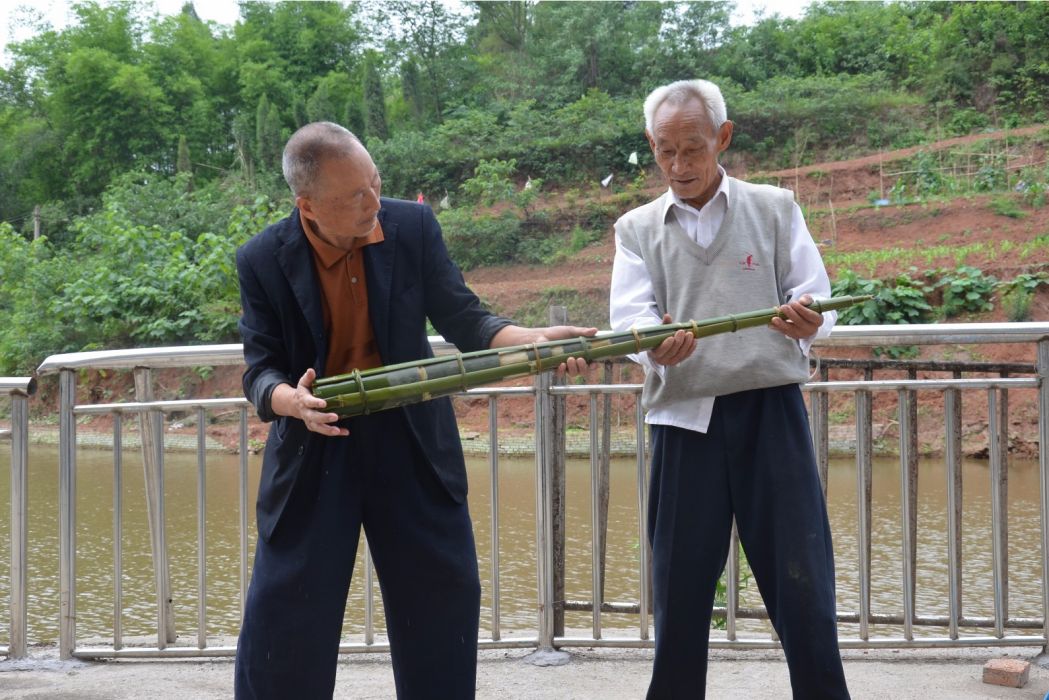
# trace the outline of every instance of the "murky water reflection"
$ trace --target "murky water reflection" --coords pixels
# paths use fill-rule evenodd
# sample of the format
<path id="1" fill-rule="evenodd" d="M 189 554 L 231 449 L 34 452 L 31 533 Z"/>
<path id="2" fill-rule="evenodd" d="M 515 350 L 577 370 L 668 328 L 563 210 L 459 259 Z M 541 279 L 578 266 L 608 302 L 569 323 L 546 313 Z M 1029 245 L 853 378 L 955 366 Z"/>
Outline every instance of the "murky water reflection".
<path id="1" fill-rule="evenodd" d="M 103 450 L 78 451 L 77 544 L 77 638 L 111 637 L 113 628 L 113 456 Z M 500 464 L 501 631 L 504 636 L 532 631 L 536 624 L 534 463 L 529 459 L 503 459 Z M 236 633 L 240 620 L 238 477 L 239 457 L 208 454 L 206 479 L 207 493 L 207 633 L 214 641 Z M 30 458 L 29 492 L 29 643 L 56 643 L 58 635 L 58 453 L 56 448 L 32 446 Z M 170 453 L 165 457 L 167 530 L 176 627 L 182 643 L 194 644 L 197 632 L 197 468 L 194 454 Z M 125 450 L 124 471 L 122 624 L 124 636 L 156 636 L 156 607 L 140 458 L 136 450 Z M 1009 613 L 1011 617 L 1041 617 L 1041 557 L 1037 462 L 1012 461 L 1009 474 Z M 920 465 L 917 615 L 947 615 L 946 477 L 942 460 L 925 460 Z M 990 482 L 988 464 L 968 461 L 964 466 L 963 566 L 962 589 L 966 616 L 993 616 Z M 899 465 L 892 459 L 875 461 L 873 493 L 872 608 L 877 613 L 902 613 Z M 639 586 L 639 540 L 635 462 L 626 458 L 612 464 L 605 601 L 637 602 Z M 829 483 L 829 509 L 835 542 L 839 612 L 856 612 L 858 606 L 855 462 L 847 459 L 832 462 Z M 566 599 L 591 600 L 591 534 L 589 463 L 575 460 L 568 467 L 568 525 Z M 471 502 L 483 584 L 482 635 L 491 630 L 490 481 L 487 460 L 470 460 Z M 0 444 L 0 561 L 5 570 L 10 558 L 9 521 L 9 450 Z M 345 635 L 363 632 L 363 567 L 359 562 L 347 610 Z M 253 456 L 249 462 L 249 522 L 254 523 L 253 505 L 261 459 Z M 636 629 L 637 615 L 604 614 L 605 628 Z M 568 612 L 565 624 L 570 628 L 590 628 L 589 612 Z M 742 593 L 743 605 L 760 605 L 757 588 L 753 584 Z M 0 576 L 0 599 L 5 605 L 11 592 L 7 575 Z M 762 622 L 743 621 L 741 631 L 768 629 Z M 891 628 L 872 626 L 871 635 L 900 634 Z M 10 639 L 6 615 L 0 622 L 0 640 Z M 382 632 L 381 602 L 376 592 L 377 632 Z M 249 563 L 254 545 L 254 525 L 249 530 Z M 855 635 L 856 630 L 844 625 L 842 634 Z"/>

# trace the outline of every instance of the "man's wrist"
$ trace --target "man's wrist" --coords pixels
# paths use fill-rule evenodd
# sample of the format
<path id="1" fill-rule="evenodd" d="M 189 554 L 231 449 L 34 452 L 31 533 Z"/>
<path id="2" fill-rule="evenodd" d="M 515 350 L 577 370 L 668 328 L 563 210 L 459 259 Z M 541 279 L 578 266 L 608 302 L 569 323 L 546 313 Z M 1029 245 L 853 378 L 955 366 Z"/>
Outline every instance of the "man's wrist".
<path id="1" fill-rule="evenodd" d="M 279 416 L 299 417 L 296 414 L 294 397 L 296 389 L 287 383 L 281 383 L 274 386 L 270 398 L 270 406 L 273 413 Z"/>

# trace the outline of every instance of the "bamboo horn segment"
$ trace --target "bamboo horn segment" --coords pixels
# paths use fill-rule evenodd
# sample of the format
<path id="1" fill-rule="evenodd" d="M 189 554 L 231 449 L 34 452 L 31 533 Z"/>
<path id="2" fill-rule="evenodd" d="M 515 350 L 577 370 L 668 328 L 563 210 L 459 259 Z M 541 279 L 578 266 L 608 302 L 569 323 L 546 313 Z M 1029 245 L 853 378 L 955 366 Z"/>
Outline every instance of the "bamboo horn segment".
<path id="1" fill-rule="evenodd" d="M 699 338 L 766 325 L 775 317 L 784 317 L 778 306 L 772 308 L 702 320 L 632 329 L 624 332 L 603 332 L 591 337 L 582 337 L 449 355 L 365 370 L 354 370 L 350 373 L 318 379 L 312 389 L 314 395 L 327 401 L 327 410 L 343 416 L 356 416 L 421 402 L 508 379 L 523 377 L 554 369 L 571 356 L 591 362 L 641 352 L 657 346 L 679 330 L 688 331 Z M 821 313 L 841 309 L 874 299 L 869 295 L 836 297 L 812 301 L 808 307 Z"/>

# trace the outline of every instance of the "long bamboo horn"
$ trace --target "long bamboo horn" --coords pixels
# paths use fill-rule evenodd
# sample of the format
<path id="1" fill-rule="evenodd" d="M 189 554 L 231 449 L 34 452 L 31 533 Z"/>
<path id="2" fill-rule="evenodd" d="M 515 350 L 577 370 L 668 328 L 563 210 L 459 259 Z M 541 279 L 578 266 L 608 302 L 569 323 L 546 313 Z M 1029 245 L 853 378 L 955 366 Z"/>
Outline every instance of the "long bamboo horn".
<path id="1" fill-rule="evenodd" d="M 690 331 L 694 337 L 699 338 L 766 325 L 775 317 L 784 317 L 778 306 L 767 309 L 694 321 L 646 327 L 620 332 L 603 332 L 591 337 L 582 337 L 447 355 L 339 375 L 316 380 L 312 390 L 314 395 L 327 401 L 327 410 L 345 416 L 366 414 L 461 392 L 471 388 L 554 369 L 569 357 L 581 358 L 589 362 L 641 352 L 657 346 L 679 330 Z M 871 295 L 833 297 L 825 300 L 813 300 L 808 307 L 821 313 L 844 308 L 871 300 Z"/>

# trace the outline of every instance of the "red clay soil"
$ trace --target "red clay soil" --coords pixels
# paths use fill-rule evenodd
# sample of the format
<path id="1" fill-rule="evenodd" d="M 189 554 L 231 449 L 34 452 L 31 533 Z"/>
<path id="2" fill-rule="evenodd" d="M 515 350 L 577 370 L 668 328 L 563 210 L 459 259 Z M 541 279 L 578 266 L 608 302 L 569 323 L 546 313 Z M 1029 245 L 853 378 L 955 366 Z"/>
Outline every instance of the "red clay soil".
<path id="1" fill-rule="evenodd" d="M 810 229 L 826 258 L 833 260 L 849 252 L 891 249 L 931 251 L 919 270 L 958 267 L 957 250 L 968 249 L 964 262 L 1006 281 L 1020 273 L 1048 269 L 1048 259 L 1021 259 L 1000 252 L 1004 241 L 1019 245 L 1049 234 L 1049 207 L 1022 206 L 1019 218 L 996 213 L 991 201 L 1002 195 L 977 195 L 952 200 L 876 207 L 870 204 L 871 195 L 891 188 L 902 161 L 920 151 L 932 152 L 979 142 L 991 142 L 984 149 L 1001 149 L 1000 139 L 1005 136 L 1026 136 L 1045 131 L 1046 127 L 1039 126 L 989 134 L 978 134 L 851 160 L 811 165 L 795 170 L 749 173 L 737 164 L 736 176 L 774 183 L 795 190 L 808 215 Z M 587 298 L 606 300 L 615 245 L 611 229 L 604 239 L 557 265 L 486 268 L 467 272 L 467 281 L 480 296 L 507 315 L 548 288 L 571 286 Z M 921 348 L 921 359 L 960 360 L 1033 364 L 1036 360 L 1033 346 L 985 345 Z M 1037 454 L 1037 403 L 1034 391 L 1013 391 L 1009 397 L 1011 452 L 1026 456 Z M 929 454 L 943 451 L 942 396 L 925 391 L 919 398 L 920 449 Z M 986 452 L 987 401 L 975 395 L 961 405 L 965 452 L 977 456 Z M 876 435 L 890 451 L 895 444 L 895 395 L 880 393 L 875 404 Z M 883 261 L 854 271 L 864 278 L 883 278 L 905 272 L 890 255 Z M 1008 161 L 1013 172 L 1023 165 L 1046 163 L 1046 153 L 1043 145 L 1031 144 Z M 484 432 L 487 424 L 486 404 L 460 411 L 463 428 Z M 1032 303 L 1029 321 L 1049 321 L 1049 291 L 1043 284 Z M 531 415 L 529 406 L 510 407 L 523 402 L 506 402 L 501 418 L 513 425 L 526 425 Z M 1008 320 L 999 304 L 992 312 L 949 319 L 958 322 L 992 322 Z M 835 350 L 835 357 L 871 358 L 872 349 Z M 837 397 L 831 413 L 849 414 L 851 397 Z M 654 178 L 648 194 L 658 196 L 665 188 Z M 828 263 L 832 280 L 845 270 Z M 575 415 L 588 415 L 581 405 Z M 843 417 L 848 426 L 851 415 Z"/>
<path id="2" fill-rule="evenodd" d="M 953 269 L 959 264 L 954 252 L 969 246 L 965 262 L 1001 279 L 1012 279 L 1020 271 L 1049 270 L 1049 259 L 1023 259 L 1000 252 L 1004 240 L 1019 245 L 1049 234 L 1049 207 L 1023 207 L 1019 218 L 996 213 L 992 196 L 972 196 L 946 201 L 876 207 L 870 204 L 871 194 L 888 188 L 896 180 L 885 175 L 901 169 L 898 161 L 920 150 L 932 151 L 1012 135 L 1029 135 L 1045 130 L 1045 126 L 952 139 L 935 144 L 785 171 L 748 173 L 738 162 L 729 169 L 739 177 L 779 183 L 796 191 L 807 213 L 809 226 L 826 259 L 832 279 L 845 270 L 833 266 L 846 253 L 896 248 L 907 251 L 938 250 L 943 254 L 924 260 L 921 269 L 942 268 Z M 466 273 L 467 283 L 492 307 L 509 316 L 550 289 L 570 287 L 602 308 L 607 302 L 614 243 L 610 226 L 604 238 L 556 265 L 507 266 L 478 269 Z M 218 368 L 205 380 L 193 373 L 160 373 L 158 396 L 184 397 L 240 395 L 239 372 Z M 1037 451 L 1037 405 L 1033 391 L 1014 391 L 1010 396 L 1011 449 L 1018 454 L 1029 456 Z M 1034 363 L 1033 346 L 982 346 L 923 347 L 921 358 Z M 933 454 L 942 450 L 942 397 L 925 392 L 918 412 L 923 451 Z M 963 402 L 963 428 L 966 453 L 977 455 L 986 450 L 986 399 Z M 528 400 L 501 401 L 501 432 L 530 433 L 533 408 Z M 895 443 L 895 396 L 883 392 L 876 397 L 876 438 L 882 438 L 890 449 Z M 110 397 L 125 393 L 130 379 L 118 373 L 81 382 L 96 401 L 119 400 Z M 463 431 L 487 432 L 487 400 L 456 400 Z M 891 255 L 884 261 L 855 271 L 863 278 L 886 277 L 903 272 Z M 1029 321 L 1049 321 L 1049 292 L 1043 284 L 1032 304 Z M 209 434 L 231 446 L 236 446 L 237 424 L 220 420 L 209 428 Z M 1045 148 L 1035 142 L 1009 163 L 1045 163 Z M 832 413 L 843 426 L 851 423 L 849 397 L 836 398 Z M 1000 307 L 989 313 L 949 320 L 990 322 L 1007 320 Z M 265 439 L 266 426 L 252 422 L 249 433 L 255 448 Z M 872 357 L 870 349 L 856 348 L 834 352 L 840 357 Z M 654 176 L 647 194 L 657 197 L 664 188 Z M 582 422 L 588 413 L 582 403 L 569 412 Z M 44 381 L 42 388 L 47 405 L 55 405 L 45 397 L 55 389 Z M 628 371 L 625 381 L 639 381 L 640 374 Z M 629 419 L 632 409 L 623 408 Z"/>

